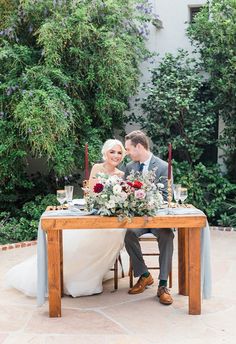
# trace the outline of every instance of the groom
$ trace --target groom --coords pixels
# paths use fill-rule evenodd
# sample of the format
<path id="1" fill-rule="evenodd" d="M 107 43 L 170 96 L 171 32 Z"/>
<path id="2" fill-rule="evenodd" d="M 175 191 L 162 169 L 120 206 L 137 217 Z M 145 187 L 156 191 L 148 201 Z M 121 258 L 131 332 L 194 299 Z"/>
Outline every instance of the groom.
<path id="1" fill-rule="evenodd" d="M 144 262 L 138 237 L 146 233 L 151 233 L 156 236 L 160 252 L 159 261 L 160 266 L 159 283 L 157 294 L 160 303 L 167 305 L 172 304 L 173 300 L 169 291 L 167 288 L 167 280 L 171 269 L 173 250 L 173 241 L 174 235 L 172 229 L 152 228 L 142 228 L 138 229 L 128 229 L 125 238 L 125 243 L 126 249 L 130 257 L 134 272 L 134 276 L 139 278 L 136 284 L 129 290 L 129 294 L 138 294 L 143 292 L 147 286 L 153 285 L 154 281 Z M 142 131 L 136 130 L 125 136 L 125 146 L 127 153 L 133 161 L 127 164 L 125 171 L 125 178 L 129 175 L 132 170 L 144 173 L 155 168 L 156 172 L 156 183 L 160 182 L 164 184 L 164 189 L 163 194 L 164 200 L 167 200 L 167 182 L 168 164 L 164 161 L 152 154 L 149 147 L 149 141 L 146 135 Z"/>

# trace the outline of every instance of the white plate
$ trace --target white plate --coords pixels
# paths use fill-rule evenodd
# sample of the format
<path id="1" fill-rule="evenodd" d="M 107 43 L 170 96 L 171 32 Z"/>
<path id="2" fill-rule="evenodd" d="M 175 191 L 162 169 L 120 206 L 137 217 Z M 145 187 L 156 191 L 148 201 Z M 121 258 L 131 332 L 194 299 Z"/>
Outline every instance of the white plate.
<path id="1" fill-rule="evenodd" d="M 80 199 L 74 199 L 72 200 L 72 204 L 76 206 L 85 206 L 86 202 L 84 198 Z"/>

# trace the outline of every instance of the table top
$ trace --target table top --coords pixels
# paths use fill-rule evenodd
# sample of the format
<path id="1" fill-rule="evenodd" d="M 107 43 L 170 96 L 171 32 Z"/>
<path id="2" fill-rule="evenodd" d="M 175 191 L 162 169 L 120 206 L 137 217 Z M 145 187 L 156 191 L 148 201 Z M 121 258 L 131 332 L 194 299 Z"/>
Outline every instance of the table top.
<path id="1" fill-rule="evenodd" d="M 201 228 L 205 226 L 206 222 L 206 216 L 203 214 L 162 214 L 152 217 L 143 216 L 130 218 L 126 218 L 121 221 L 116 217 L 93 215 L 89 215 L 85 216 L 75 215 L 71 216 L 67 215 L 63 216 L 60 212 L 59 216 L 43 216 L 41 220 L 42 230 L 79 229 L 92 229 L 127 228 L 197 228 Z M 51 207 L 47 207 L 47 211 L 53 210 L 55 211 L 57 209 Z"/>

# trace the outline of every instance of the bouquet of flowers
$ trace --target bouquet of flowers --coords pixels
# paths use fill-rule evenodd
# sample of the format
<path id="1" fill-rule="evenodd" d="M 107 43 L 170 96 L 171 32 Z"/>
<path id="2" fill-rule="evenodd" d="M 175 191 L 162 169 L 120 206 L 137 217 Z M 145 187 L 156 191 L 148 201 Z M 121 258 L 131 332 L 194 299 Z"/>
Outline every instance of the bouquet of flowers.
<path id="1" fill-rule="evenodd" d="M 104 174 L 97 174 L 97 183 L 96 183 L 93 190 L 87 190 L 86 195 L 86 201 L 88 210 L 97 209 L 97 213 L 104 216 L 118 216 L 121 220 L 125 218 L 130 218 L 134 216 L 154 216 L 158 208 L 159 209 L 163 202 L 163 198 L 159 189 L 164 187 L 162 183 L 155 184 L 155 171 L 151 171 L 143 175 L 137 172 L 132 172 L 128 177 L 126 181 L 117 176 L 108 176 Z"/>

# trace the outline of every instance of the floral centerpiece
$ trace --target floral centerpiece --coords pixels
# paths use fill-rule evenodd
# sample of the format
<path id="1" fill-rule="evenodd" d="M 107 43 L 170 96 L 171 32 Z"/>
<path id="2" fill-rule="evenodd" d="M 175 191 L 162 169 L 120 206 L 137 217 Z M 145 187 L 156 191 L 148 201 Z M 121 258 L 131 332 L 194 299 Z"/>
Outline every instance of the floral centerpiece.
<path id="1" fill-rule="evenodd" d="M 104 174 L 97 174 L 97 183 L 96 183 L 93 190 L 88 189 L 85 196 L 88 210 L 97 209 L 97 213 L 103 216 L 117 216 L 121 219 L 128 218 L 135 216 L 155 216 L 157 209 L 159 209 L 163 202 L 163 198 L 159 189 L 164 185 L 159 183 L 155 184 L 155 171 L 151 171 L 143 175 L 137 172 L 132 172 L 128 177 L 126 181 L 117 176 L 108 176 Z"/>

